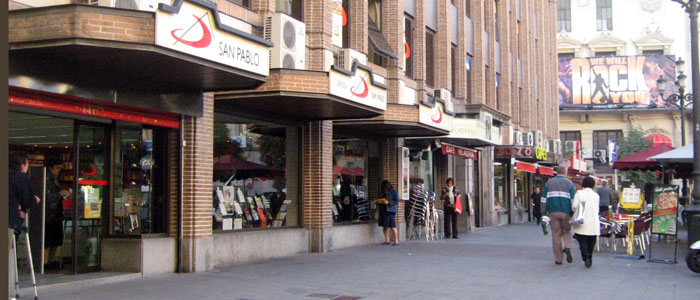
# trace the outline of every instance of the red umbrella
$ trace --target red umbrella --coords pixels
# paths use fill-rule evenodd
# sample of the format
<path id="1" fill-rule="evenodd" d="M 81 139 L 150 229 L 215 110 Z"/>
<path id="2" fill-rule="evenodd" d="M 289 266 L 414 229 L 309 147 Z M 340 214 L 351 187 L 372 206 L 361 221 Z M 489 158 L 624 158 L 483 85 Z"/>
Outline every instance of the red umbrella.
<path id="1" fill-rule="evenodd" d="M 670 138 L 662 134 L 655 134 L 647 137 L 648 140 L 652 142 L 653 146 L 657 146 L 661 144 L 666 144 L 670 146 L 672 145 L 672 142 Z"/>
<path id="2" fill-rule="evenodd" d="M 667 144 L 663 143 L 643 150 L 620 159 L 614 162 L 613 168 L 623 170 L 643 170 L 647 171 L 654 170 L 660 170 L 662 169 L 658 161 L 649 158 L 651 157 L 675 149 Z"/>

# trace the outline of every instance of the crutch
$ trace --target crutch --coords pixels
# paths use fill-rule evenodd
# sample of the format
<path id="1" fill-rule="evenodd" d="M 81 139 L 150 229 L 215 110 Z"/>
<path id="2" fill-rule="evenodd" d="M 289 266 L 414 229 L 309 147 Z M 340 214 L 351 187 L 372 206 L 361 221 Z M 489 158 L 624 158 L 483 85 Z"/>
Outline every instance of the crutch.
<path id="1" fill-rule="evenodd" d="M 29 234 L 26 225 L 23 231 L 24 231 L 24 235 L 26 243 L 27 257 L 34 291 L 35 295 L 35 300 L 38 300 L 38 294 L 36 280 L 34 271 L 33 262 L 30 243 Z M 16 249 L 17 245 L 16 238 L 17 240 L 17 235 L 21 234 L 21 230 L 19 234 L 15 235 L 14 243 L 15 267 L 16 267 L 15 278 L 16 298 L 19 299 L 19 282 L 17 268 L 17 258 Z"/>

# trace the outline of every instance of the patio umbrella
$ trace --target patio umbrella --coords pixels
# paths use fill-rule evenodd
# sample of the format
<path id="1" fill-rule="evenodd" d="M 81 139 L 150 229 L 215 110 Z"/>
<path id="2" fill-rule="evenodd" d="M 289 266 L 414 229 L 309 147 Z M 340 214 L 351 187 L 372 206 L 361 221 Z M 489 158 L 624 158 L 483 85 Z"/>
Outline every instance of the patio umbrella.
<path id="1" fill-rule="evenodd" d="M 620 159 L 614 162 L 613 169 L 626 170 L 635 170 L 650 171 L 661 170 L 662 168 L 658 161 L 649 158 L 651 157 L 675 149 L 667 144 L 663 143 L 643 150 Z"/>
<path id="2" fill-rule="evenodd" d="M 675 170 L 674 176 L 677 178 L 692 178 L 693 162 L 693 144 L 650 157 L 650 159 L 654 159 L 664 166 Z"/>
<path id="3" fill-rule="evenodd" d="M 285 170 L 271 167 L 237 158 L 227 155 L 223 155 L 216 158 L 214 162 L 214 171 L 222 173 L 235 173 L 234 179 L 243 179 L 257 177 L 263 178 L 284 177 L 285 175 Z"/>

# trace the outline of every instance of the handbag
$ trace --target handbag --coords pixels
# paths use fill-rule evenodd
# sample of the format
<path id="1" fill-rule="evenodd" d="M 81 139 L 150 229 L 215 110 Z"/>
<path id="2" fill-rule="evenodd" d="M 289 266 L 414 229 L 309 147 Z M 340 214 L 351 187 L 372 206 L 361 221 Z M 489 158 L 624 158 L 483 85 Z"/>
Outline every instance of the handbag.
<path id="1" fill-rule="evenodd" d="M 462 213 L 462 206 L 461 199 L 461 195 L 457 195 L 455 198 L 455 205 L 454 209 L 455 213 L 460 214 Z"/>
<path id="2" fill-rule="evenodd" d="M 379 198 L 376 202 L 376 204 L 385 205 L 389 204 L 388 203 L 388 200 L 385 198 Z"/>
<path id="3" fill-rule="evenodd" d="M 584 215 L 585 203 L 584 201 L 580 201 L 577 209 L 572 217 L 569 222 L 572 225 L 580 225 L 584 223 Z"/>

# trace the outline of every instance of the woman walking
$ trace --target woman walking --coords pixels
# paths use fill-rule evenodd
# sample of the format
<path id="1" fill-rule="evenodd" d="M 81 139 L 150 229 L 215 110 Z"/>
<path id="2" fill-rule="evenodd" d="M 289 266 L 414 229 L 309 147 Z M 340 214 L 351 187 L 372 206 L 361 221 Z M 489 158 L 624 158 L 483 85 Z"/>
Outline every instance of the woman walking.
<path id="1" fill-rule="evenodd" d="M 398 246 L 399 241 L 398 232 L 396 225 L 395 217 L 398 206 L 398 193 L 387 179 L 381 182 L 381 189 L 380 200 L 377 201 L 379 213 L 378 225 L 383 227 L 383 233 L 385 237 L 385 241 L 382 245 L 387 245 L 392 244 L 392 246 Z M 388 230 L 390 227 L 394 236 L 394 242 L 390 244 L 390 240 Z"/>
<path id="2" fill-rule="evenodd" d="M 578 225 L 573 225 L 574 238 L 579 242 L 582 258 L 585 263 L 586 268 L 590 268 L 592 264 L 592 256 L 597 237 L 600 233 L 599 208 L 599 195 L 593 189 L 595 186 L 595 180 L 590 177 L 585 177 L 582 183 L 582 189 L 575 194 L 572 207 L 575 216 L 581 202 L 583 205 L 583 223 Z"/>

